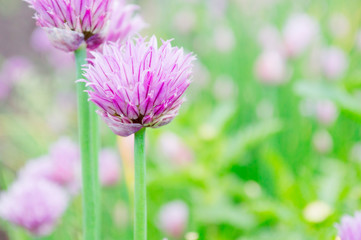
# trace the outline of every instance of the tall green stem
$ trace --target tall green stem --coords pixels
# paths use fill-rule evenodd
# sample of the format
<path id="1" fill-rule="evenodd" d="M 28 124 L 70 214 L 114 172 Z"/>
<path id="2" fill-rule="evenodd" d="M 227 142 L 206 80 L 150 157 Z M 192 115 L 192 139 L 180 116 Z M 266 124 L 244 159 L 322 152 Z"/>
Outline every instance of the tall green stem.
<path id="1" fill-rule="evenodd" d="M 79 142 L 80 142 L 82 165 L 82 173 L 83 205 L 83 240 L 98 240 L 100 235 L 99 220 L 99 198 L 98 175 L 98 161 L 97 157 L 98 153 L 98 143 L 97 122 L 94 110 L 88 101 L 88 94 L 84 92 L 87 88 L 84 82 L 77 82 L 78 114 Z M 86 47 L 81 47 L 75 52 L 77 75 L 77 79 L 83 79 L 82 65 L 86 64 Z"/>
<path id="2" fill-rule="evenodd" d="M 92 151 L 92 158 L 93 174 L 92 172 L 93 180 L 93 184 L 92 184 L 94 189 L 97 206 L 96 207 L 96 219 L 95 217 L 96 223 L 96 239 L 101 239 L 101 228 L 100 230 L 101 222 L 101 213 L 100 208 L 101 204 L 100 193 L 99 170 L 99 150 L 100 146 L 99 125 L 99 119 L 97 114 L 96 113 L 96 106 L 94 103 L 90 102 L 90 111 L 91 131 Z"/>
<path id="3" fill-rule="evenodd" d="M 144 128 L 135 133 L 134 148 L 135 173 L 135 177 L 134 200 L 135 204 L 134 205 L 135 209 L 134 220 L 134 240 L 147 240 L 147 213 L 146 190 L 146 172 L 145 149 L 145 128 Z"/>

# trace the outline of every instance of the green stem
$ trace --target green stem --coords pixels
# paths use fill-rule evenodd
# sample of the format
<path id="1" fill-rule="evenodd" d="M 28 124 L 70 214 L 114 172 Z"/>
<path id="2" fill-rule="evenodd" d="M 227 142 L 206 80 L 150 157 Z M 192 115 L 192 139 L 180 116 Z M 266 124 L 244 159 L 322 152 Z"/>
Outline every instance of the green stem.
<path id="1" fill-rule="evenodd" d="M 92 115 L 96 114 L 88 101 L 88 94 L 84 92 L 87 88 L 84 82 L 77 82 L 78 113 L 79 140 L 80 144 L 82 164 L 82 168 L 83 212 L 83 240 L 95 240 L 99 239 L 99 200 L 98 175 L 97 168 L 98 170 L 97 157 L 98 141 L 97 124 L 94 123 L 96 118 Z M 87 63 L 86 58 L 86 47 L 81 47 L 75 51 L 76 66 L 77 72 L 77 79 L 84 79 L 83 75 L 82 66 Z"/>
<path id="2" fill-rule="evenodd" d="M 146 172 L 145 149 L 145 128 L 144 128 L 135 133 L 134 148 L 135 173 L 134 203 L 135 208 L 134 221 L 134 240 L 147 240 L 147 213 L 146 190 Z"/>
<path id="3" fill-rule="evenodd" d="M 100 230 L 101 222 L 101 213 L 100 208 L 101 204 L 100 199 L 100 193 L 99 170 L 99 161 L 98 163 L 99 157 L 100 140 L 99 131 L 99 119 L 97 114 L 96 113 L 96 106 L 94 103 L 90 103 L 90 112 L 91 130 L 92 138 L 91 136 L 92 146 L 92 150 L 93 150 L 92 154 L 93 174 L 92 173 L 93 179 L 93 186 L 95 194 L 97 206 L 96 209 L 96 226 L 97 226 L 95 230 L 96 232 L 96 239 L 101 239 L 101 228 Z"/>

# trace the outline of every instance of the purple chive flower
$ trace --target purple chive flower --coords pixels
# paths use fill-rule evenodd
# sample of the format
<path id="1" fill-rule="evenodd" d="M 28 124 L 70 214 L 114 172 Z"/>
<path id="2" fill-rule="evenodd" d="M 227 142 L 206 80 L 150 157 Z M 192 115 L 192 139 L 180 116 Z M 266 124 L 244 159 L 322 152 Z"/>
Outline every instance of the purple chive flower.
<path id="1" fill-rule="evenodd" d="M 135 5 L 126 6 L 123 1 L 109 0 L 25 0 L 36 12 L 35 17 L 37 24 L 45 30 L 50 40 L 55 47 L 64 51 L 71 52 L 76 50 L 85 41 L 87 45 L 88 49 L 95 49 L 99 46 L 106 40 L 117 40 L 120 38 L 124 38 L 135 31 L 139 30 L 143 27 L 141 18 L 137 16 L 133 18 L 133 14 L 137 8 Z"/>
<path id="2" fill-rule="evenodd" d="M 110 18 L 108 31 L 106 35 L 106 41 L 112 41 L 114 42 L 119 41 L 123 41 L 129 37 L 129 36 L 133 35 L 138 32 L 142 29 L 147 26 L 147 25 L 140 16 L 135 13 L 139 10 L 139 6 L 131 4 L 126 5 L 124 0 L 120 0 L 114 2 L 112 13 Z"/>
<path id="3" fill-rule="evenodd" d="M 175 200 L 177 201 L 170 202 L 163 206 L 162 207 L 159 213 L 159 226 L 161 230 L 169 236 L 172 237 L 177 238 L 181 238 L 185 230 L 188 223 L 189 212 L 189 208 L 188 207 L 184 202 L 180 200 Z"/>
<path id="4" fill-rule="evenodd" d="M 159 137 L 158 142 L 158 150 L 161 156 L 163 156 L 165 159 L 170 161 L 173 165 L 178 167 L 185 166 L 189 165 L 194 159 L 194 154 L 193 152 L 178 135 L 175 134 L 170 132 L 165 132 Z"/>
<path id="5" fill-rule="evenodd" d="M 29 61 L 29 60 L 22 56 L 14 56 L 5 60 L 3 64 L 0 67 L 0 100 L 3 100 L 7 98 L 11 95 L 13 89 L 17 82 L 23 80 L 26 75 L 30 73 L 33 67 Z"/>
<path id="6" fill-rule="evenodd" d="M 118 155 L 114 150 L 110 149 L 106 148 L 108 149 L 103 149 L 100 151 L 99 158 L 99 175 L 100 181 L 103 186 L 110 186 L 114 185 L 118 182 L 120 175 L 120 163 Z"/>
<path id="7" fill-rule="evenodd" d="M 170 40 L 161 42 L 163 43 L 158 49 L 157 40 L 154 36 L 148 42 L 143 38 L 139 38 L 134 41 L 129 39 L 124 45 L 116 44 L 105 44 L 102 54 L 93 51 L 94 59 L 86 66 L 84 75 L 88 80 L 88 84 L 92 90 L 88 92 L 90 100 L 100 107 L 98 113 L 112 130 L 116 134 L 122 136 L 129 136 L 144 127 L 159 127 L 167 124 L 172 121 L 177 114 L 180 107 L 184 101 L 183 94 L 189 85 L 191 74 L 192 62 L 195 58 L 192 53 L 184 54 L 182 48 L 172 47 Z"/>
<path id="8" fill-rule="evenodd" d="M 69 139 L 65 137 L 63 137 L 53 144 L 50 150 L 50 154 L 49 155 L 52 161 L 54 171 L 53 174 L 53 180 L 63 185 L 67 185 L 76 182 L 79 176 L 80 170 L 80 154 L 78 145 Z"/>
<path id="9" fill-rule="evenodd" d="M 338 234 L 341 239 L 342 240 L 357 240 L 361 239 L 361 212 L 359 211 L 360 212 L 356 212 L 354 217 L 350 216 L 343 216 L 340 224 L 336 224 L 336 228 L 338 229 Z"/>
<path id="10" fill-rule="evenodd" d="M 37 159 L 31 160 L 21 169 L 19 174 L 20 178 L 31 180 L 32 179 L 45 179 L 53 182 L 59 185 L 67 187 L 72 190 L 78 188 L 80 179 L 80 155 L 77 144 L 76 144 L 69 139 L 64 137 L 59 140 L 51 146 L 50 152 L 48 156 L 44 156 Z"/>
<path id="11" fill-rule="evenodd" d="M 58 220 L 66 209 L 68 202 L 68 197 L 64 191 L 58 186 L 50 182 L 42 180 L 31 181 L 21 180 L 14 183 L 9 189 L 9 190 L 0 194 L 0 217 L 14 224 L 22 227 L 28 230 L 32 234 L 38 236 L 48 235 L 52 232 Z"/>
<path id="12" fill-rule="evenodd" d="M 284 27 L 283 32 L 284 45 L 286 53 L 289 57 L 296 57 L 303 53 L 312 42 L 318 36 L 319 32 L 319 25 L 317 21 L 312 17 L 304 13 L 298 13 L 300 14 L 295 14 L 290 17 Z"/>
<path id="13" fill-rule="evenodd" d="M 24 0 L 36 11 L 35 18 L 37 20 L 37 24 L 45 30 L 54 46 L 65 51 L 74 51 L 85 41 L 89 49 L 96 49 L 103 41 L 104 37 L 102 32 L 108 20 L 111 7 L 112 0 Z"/>

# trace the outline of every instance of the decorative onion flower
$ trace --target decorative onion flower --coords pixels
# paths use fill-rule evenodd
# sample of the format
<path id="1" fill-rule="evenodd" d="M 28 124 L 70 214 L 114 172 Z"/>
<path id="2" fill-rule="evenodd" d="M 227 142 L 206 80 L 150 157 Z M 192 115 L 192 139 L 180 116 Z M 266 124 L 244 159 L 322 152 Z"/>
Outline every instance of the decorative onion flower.
<path id="1" fill-rule="evenodd" d="M 304 14 L 296 14 L 291 16 L 288 20 L 283 30 L 284 44 L 285 50 L 288 56 L 292 57 L 296 57 L 303 53 L 306 49 L 312 42 L 317 36 L 319 32 L 319 27 L 318 23 L 315 19 L 308 15 L 303 13 Z"/>
<path id="2" fill-rule="evenodd" d="M 59 183 L 65 185 L 71 184 L 77 181 L 79 176 L 80 170 L 80 154 L 78 145 L 68 138 L 64 137 L 58 140 L 57 142 L 52 145 L 49 154 L 52 162 L 53 168 L 53 174 L 52 174 L 54 181 Z"/>
<path id="3" fill-rule="evenodd" d="M 171 237 L 177 238 L 181 238 L 181 237 L 185 230 L 188 223 L 189 211 L 188 206 L 182 201 L 178 200 L 169 203 L 163 206 L 160 211 L 159 216 L 159 226 L 163 232 L 164 232 Z"/>
<path id="4" fill-rule="evenodd" d="M 71 189 L 79 186 L 80 170 L 80 155 L 77 144 L 76 144 L 69 139 L 64 137 L 59 140 L 51 147 L 49 155 L 38 158 L 39 159 L 30 160 L 20 172 L 20 177 L 27 180 L 36 179 L 45 179 L 53 182 L 62 186 L 70 187 Z"/>
<path id="5" fill-rule="evenodd" d="M 126 6 L 123 1 L 109 0 L 25 0 L 36 12 L 35 17 L 37 24 L 46 31 L 50 40 L 55 47 L 64 51 L 71 52 L 77 50 L 81 44 L 85 41 L 88 49 L 95 49 L 106 40 L 116 40 L 123 38 L 143 27 L 140 17 L 133 18 L 133 14 L 137 7 L 133 5 Z"/>
<path id="6" fill-rule="evenodd" d="M 191 149 L 187 146 L 181 138 L 175 134 L 170 132 L 165 132 L 159 137 L 158 142 L 158 151 L 165 159 L 170 161 L 173 165 L 178 167 L 182 166 L 186 166 L 194 160 L 194 154 Z"/>
<path id="7" fill-rule="evenodd" d="M 24 228 L 34 235 L 41 236 L 50 234 L 55 226 L 58 220 L 66 209 L 68 202 L 68 197 L 64 191 L 59 186 L 47 181 L 41 180 L 31 181 L 21 180 L 14 183 L 7 192 L 3 192 L 0 196 L 0 217 L 14 224 Z"/>
<path id="8" fill-rule="evenodd" d="M 256 77 L 258 78 L 261 83 L 268 85 L 279 85 L 284 83 L 288 80 L 287 67 L 286 62 L 283 55 L 276 51 L 270 50 L 266 50 L 258 57 L 255 63 L 254 69 Z"/>
<path id="9" fill-rule="evenodd" d="M 5 60 L 3 64 L 1 65 L 0 66 L 0 100 L 4 100 L 10 96 L 14 87 L 15 87 L 16 83 L 19 82 L 24 79 L 25 76 L 30 73 L 33 67 L 32 66 L 28 59 L 22 56 L 14 56 Z"/>
<path id="10" fill-rule="evenodd" d="M 326 100 L 321 100 L 323 101 L 318 101 L 316 104 L 316 115 L 317 119 L 320 123 L 325 125 L 328 126 L 334 123 L 336 119 L 338 116 L 338 110 L 334 103 L 332 101 Z"/>
<path id="11" fill-rule="evenodd" d="M 177 114 L 180 107 L 184 100 L 183 94 L 189 85 L 191 74 L 192 62 L 195 58 L 192 53 L 184 54 L 182 49 L 176 47 L 172 47 L 170 40 L 162 42 L 162 46 L 158 49 L 157 40 L 154 36 L 148 41 L 140 37 L 134 41 L 129 39 L 124 45 L 116 44 L 105 44 L 102 54 L 93 51 L 94 58 L 85 68 L 85 76 L 88 80 L 87 84 L 91 87 L 92 91 L 88 91 L 90 100 L 100 107 L 98 113 L 112 130 L 116 134 L 122 136 L 129 136 L 144 127 L 159 127 L 167 124 L 172 121 Z"/>
<path id="12" fill-rule="evenodd" d="M 345 74 L 349 65 L 349 61 L 347 56 L 345 52 L 341 49 L 337 47 L 330 47 L 323 50 L 321 58 L 321 69 L 323 73 L 328 79 L 333 80 L 337 80 L 343 77 Z"/>
<path id="13" fill-rule="evenodd" d="M 361 212 L 356 212 L 354 217 L 350 216 L 343 216 L 340 224 L 336 224 L 336 228 L 338 229 L 338 234 L 341 239 L 342 240 L 357 240 L 361 239 Z"/>
<path id="14" fill-rule="evenodd" d="M 139 15 L 135 14 L 139 9 L 139 6 L 131 4 L 126 5 L 124 0 L 120 0 L 118 1 L 114 1 L 114 4 L 112 8 L 112 13 L 110 18 L 108 30 L 105 40 L 114 42 L 119 41 L 123 41 L 132 35 L 138 32 L 142 29 L 147 25 Z"/>

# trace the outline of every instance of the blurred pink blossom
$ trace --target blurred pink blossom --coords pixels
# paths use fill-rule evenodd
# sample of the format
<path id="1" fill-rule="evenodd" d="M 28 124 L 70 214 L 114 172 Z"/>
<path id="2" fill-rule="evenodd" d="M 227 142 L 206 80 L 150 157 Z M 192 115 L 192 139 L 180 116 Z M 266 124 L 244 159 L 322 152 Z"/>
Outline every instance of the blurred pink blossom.
<path id="1" fill-rule="evenodd" d="M 215 28 L 213 35 L 213 40 L 216 50 L 222 53 L 226 53 L 230 51 L 235 47 L 236 41 L 235 36 L 233 31 L 230 27 L 226 26 L 219 26 Z"/>
<path id="2" fill-rule="evenodd" d="M 350 216 L 346 215 L 342 217 L 341 222 L 340 224 L 336 224 L 336 228 L 338 229 L 338 236 L 339 236 L 341 240 L 357 240 L 361 239 L 361 212 L 357 212 L 353 215 L 355 216 Z"/>
<path id="3" fill-rule="evenodd" d="M 286 63 L 284 57 L 280 53 L 276 51 L 266 50 L 259 56 L 255 63 L 254 69 L 256 77 L 258 78 L 260 82 L 269 85 L 277 85 L 285 83 L 288 79 L 287 78 L 287 68 Z"/>
<path id="4" fill-rule="evenodd" d="M 319 32 L 319 28 L 318 24 L 315 19 L 308 15 L 304 13 L 300 14 L 296 14 L 290 17 L 287 22 L 283 29 L 283 35 L 285 51 L 287 55 L 291 57 L 295 57 L 299 55 L 306 50 L 306 49 L 314 39 L 315 39 Z"/>
<path id="5" fill-rule="evenodd" d="M 31 63 L 30 63 L 28 59 L 22 56 L 14 56 L 5 60 L 0 69 L 0 100 L 6 99 L 11 93 L 13 88 L 17 82 L 21 81 L 22 79 L 30 73 L 33 67 Z"/>
<path id="6" fill-rule="evenodd" d="M 335 80 L 339 79 L 343 77 L 348 67 L 349 62 L 347 57 L 344 51 L 341 49 L 337 47 L 330 47 L 323 50 L 321 58 L 321 68 L 323 73 L 327 78 L 331 80 Z"/>
<path id="7" fill-rule="evenodd" d="M 52 162 L 53 170 L 52 177 L 54 181 L 62 185 L 66 185 L 73 184 L 78 180 L 78 176 L 80 171 L 80 154 L 78 145 L 67 137 L 62 137 L 56 142 L 51 146 L 49 156 Z"/>
<path id="8" fill-rule="evenodd" d="M 177 201 L 170 202 L 163 206 L 162 207 L 159 213 L 159 226 L 162 231 L 169 236 L 175 238 L 181 238 L 184 233 L 188 223 L 189 211 L 188 207 L 184 202 L 180 200 L 175 200 Z"/>
<path id="9" fill-rule="evenodd" d="M 49 157 L 47 156 L 43 156 L 35 159 L 30 159 L 19 172 L 19 178 L 31 181 L 33 179 L 45 179 L 51 181 L 52 181 L 52 163 Z"/>
<path id="10" fill-rule="evenodd" d="M 107 29 L 105 40 L 108 41 L 125 41 L 129 37 L 133 35 L 143 29 L 147 25 L 141 17 L 141 16 L 136 13 L 139 11 L 139 6 L 135 5 L 130 5 L 132 4 L 127 5 L 124 0 L 114 0 L 112 8 L 112 11 L 110 16 L 109 25 Z"/>
<path id="11" fill-rule="evenodd" d="M 318 101 L 316 105 L 316 116 L 318 121 L 322 124 L 327 125 L 327 126 L 333 124 L 336 119 L 338 115 L 338 111 L 337 108 L 334 103 L 328 100 L 324 100 L 322 101 Z"/>
<path id="12" fill-rule="evenodd" d="M 32 70 L 33 66 L 29 60 L 26 57 L 22 56 L 14 56 L 5 60 L 2 66 L 0 74 L 7 78 L 7 81 L 11 82 L 15 82 L 19 81 Z"/>
<path id="13" fill-rule="evenodd" d="M 187 146 L 181 138 L 175 134 L 170 132 L 165 132 L 159 137 L 158 142 L 158 150 L 160 154 L 161 155 L 165 158 L 170 161 L 176 166 L 184 166 L 190 163 L 194 160 L 194 154 L 191 149 Z"/>
<path id="14" fill-rule="evenodd" d="M 19 180 L 14 183 L 7 191 L 0 194 L 0 217 L 14 224 L 22 227 L 28 230 L 32 234 L 38 236 L 42 236 L 50 234 L 53 230 L 57 222 L 67 208 L 68 201 L 68 197 L 64 191 L 58 186 L 50 182 L 43 180 L 35 180 L 31 181 L 25 180 Z"/>
<path id="15" fill-rule="evenodd" d="M 76 191 L 80 185 L 80 159 L 78 146 L 68 138 L 63 137 L 51 146 L 49 155 L 28 161 L 26 165 L 20 170 L 19 177 L 25 179 L 31 180 L 32 179 L 45 179 L 47 180 L 68 188 L 72 191 Z"/>
<path id="16" fill-rule="evenodd" d="M 119 181 L 120 175 L 120 163 L 118 154 L 112 149 L 108 148 L 101 150 L 99 156 L 99 175 L 100 181 L 103 186 L 110 186 L 115 185 Z"/>

